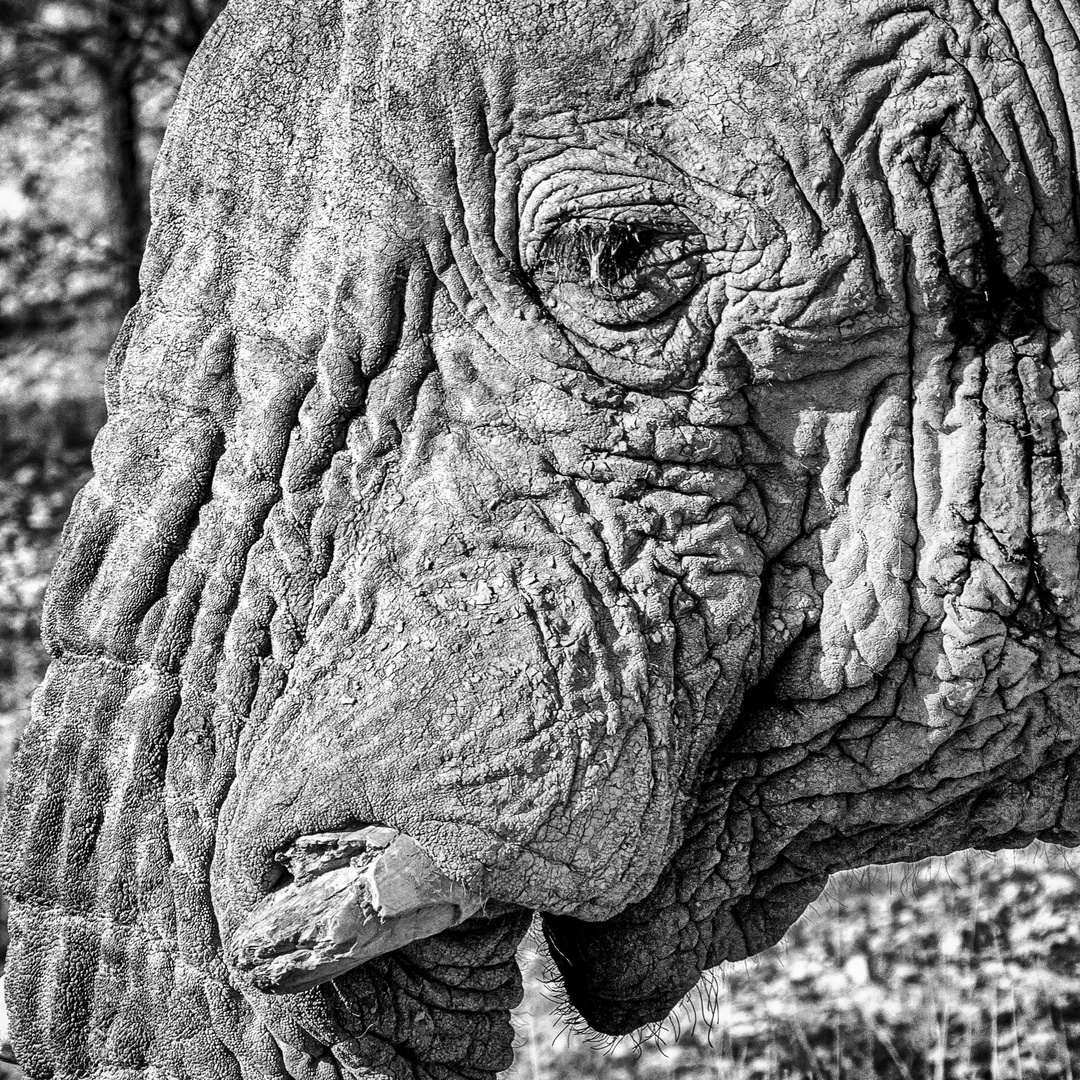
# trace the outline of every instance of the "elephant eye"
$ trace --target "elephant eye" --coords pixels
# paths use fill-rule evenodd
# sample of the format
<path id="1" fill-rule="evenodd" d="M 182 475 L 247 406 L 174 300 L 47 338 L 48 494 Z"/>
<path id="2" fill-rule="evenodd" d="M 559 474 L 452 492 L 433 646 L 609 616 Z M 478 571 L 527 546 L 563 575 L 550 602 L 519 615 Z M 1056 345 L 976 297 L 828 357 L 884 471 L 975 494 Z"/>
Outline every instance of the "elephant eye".
<path id="1" fill-rule="evenodd" d="M 598 219 L 579 219 L 562 222 L 533 249 L 532 279 L 550 313 L 568 328 L 588 336 L 588 325 L 627 330 L 657 322 L 679 305 L 702 277 L 704 238 L 673 226 Z"/>
<path id="2" fill-rule="evenodd" d="M 652 249 L 655 241 L 655 230 L 640 226 L 618 222 L 581 221 L 569 223 L 556 231 L 540 248 L 540 274 L 561 283 L 587 283 L 598 290 L 611 291 L 628 276 L 635 272 Z"/>

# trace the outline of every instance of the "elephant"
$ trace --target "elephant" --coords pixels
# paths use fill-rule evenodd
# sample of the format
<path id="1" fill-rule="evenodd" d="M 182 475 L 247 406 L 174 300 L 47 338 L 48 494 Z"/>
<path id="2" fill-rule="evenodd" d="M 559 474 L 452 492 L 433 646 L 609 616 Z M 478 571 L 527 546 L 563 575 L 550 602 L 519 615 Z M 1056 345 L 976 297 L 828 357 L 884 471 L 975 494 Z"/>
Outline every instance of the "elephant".
<path id="1" fill-rule="evenodd" d="M 518 943 L 537 914 L 568 1001 L 597 1032 L 624 1033 L 665 1016 L 706 970 L 773 945 L 838 870 L 965 849 L 1080 842 L 1080 182 L 1080 9 L 1074 0 L 397 0 L 232 0 L 190 66 L 156 168 L 140 295 L 111 353 L 94 476 L 76 499 L 47 599 L 43 633 L 53 656 L 13 770 L 0 867 L 13 915 L 6 993 L 14 1048 L 29 1078 L 482 1080 L 511 1066 Z"/>

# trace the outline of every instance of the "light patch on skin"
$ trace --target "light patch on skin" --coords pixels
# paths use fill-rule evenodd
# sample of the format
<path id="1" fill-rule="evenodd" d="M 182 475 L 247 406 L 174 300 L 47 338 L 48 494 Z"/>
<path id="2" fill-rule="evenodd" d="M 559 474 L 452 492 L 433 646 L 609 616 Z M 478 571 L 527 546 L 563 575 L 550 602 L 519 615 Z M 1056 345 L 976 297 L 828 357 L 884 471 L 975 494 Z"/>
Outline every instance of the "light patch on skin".
<path id="1" fill-rule="evenodd" d="M 0 218 L 5 218 L 11 221 L 17 221 L 25 215 L 30 207 L 30 201 L 17 186 L 10 184 L 0 186 Z"/>

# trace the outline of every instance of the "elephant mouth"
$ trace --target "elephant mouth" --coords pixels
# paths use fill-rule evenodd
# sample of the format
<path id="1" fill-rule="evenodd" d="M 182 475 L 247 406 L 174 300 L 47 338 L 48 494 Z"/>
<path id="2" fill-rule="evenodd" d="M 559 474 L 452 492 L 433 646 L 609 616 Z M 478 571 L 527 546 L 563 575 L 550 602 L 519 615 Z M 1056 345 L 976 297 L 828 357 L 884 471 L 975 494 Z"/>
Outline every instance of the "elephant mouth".
<path id="1" fill-rule="evenodd" d="M 253 909 L 234 934 L 232 947 L 234 965 L 258 990 L 271 993 L 297 993 L 329 981 L 377 957 L 461 924 L 484 907 L 488 899 L 481 890 L 457 883 L 439 871 L 413 838 L 390 827 L 369 826 L 356 829 L 301 837 L 275 856 L 285 869 L 284 880 Z"/>

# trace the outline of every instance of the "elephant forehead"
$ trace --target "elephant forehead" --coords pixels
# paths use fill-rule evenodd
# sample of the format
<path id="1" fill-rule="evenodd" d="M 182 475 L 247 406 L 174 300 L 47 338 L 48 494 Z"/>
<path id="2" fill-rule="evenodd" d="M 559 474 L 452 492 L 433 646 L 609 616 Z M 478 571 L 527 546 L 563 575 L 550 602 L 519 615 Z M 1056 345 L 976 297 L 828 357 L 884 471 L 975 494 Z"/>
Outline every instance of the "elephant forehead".
<path id="1" fill-rule="evenodd" d="M 844 4 L 822 5 L 813 0 L 768 0 L 752 5 L 724 0 L 699 0 L 689 7 L 680 60 L 707 60 L 715 64 L 712 75 L 728 83 L 728 72 L 760 84 L 767 84 L 769 72 L 793 71 L 805 77 L 817 70 L 827 73 L 836 85 L 853 72 L 835 64 L 849 57 L 860 69 L 876 58 L 885 61 L 896 57 L 901 40 L 929 24 L 954 23 L 959 13 L 950 11 L 947 0 L 915 5 L 905 0 L 853 0 Z"/>
<path id="2" fill-rule="evenodd" d="M 904 0 L 856 0 L 850 4 L 820 5 L 811 0 L 781 0 L 751 5 L 711 1 L 694 6 L 678 48 L 668 51 L 649 79 L 650 88 L 682 105 L 699 123 L 702 114 L 722 128 L 727 120 L 745 137 L 746 122 L 765 122 L 783 142 L 796 141 L 807 127 L 825 126 L 840 140 L 844 153 L 892 103 L 900 102 L 902 119 L 909 126 L 953 107 L 963 98 L 963 67 L 955 59 L 968 51 L 956 43 L 967 36 L 965 13 L 941 3 L 915 6 Z"/>
<path id="3" fill-rule="evenodd" d="M 730 0 L 564 0 L 560 3 L 508 0 L 472 5 L 448 5 L 432 0 L 414 0 L 395 9 L 390 44 L 414 77 L 440 70 L 455 84 L 463 66 L 477 68 L 492 99 L 510 91 L 517 105 L 553 111 L 589 101 L 608 115 L 627 105 L 649 75 L 659 98 L 679 96 L 705 103 L 740 102 L 755 110 L 785 103 L 787 114 L 857 105 L 856 86 L 843 90 L 851 80 L 877 70 L 880 80 L 894 81 L 898 67 L 925 72 L 948 53 L 944 39 L 967 36 L 965 26 L 981 23 L 975 5 L 947 0 L 918 5 L 906 0 L 854 0 L 850 3 L 823 6 L 812 0 L 769 0 L 751 5 Z"/>
<path id="4" fill-rule="evenodd" d="M 490 99 L 500 99 L 508 90 L 517 101 L 555 107 L 589 99 L 608 102 L 619 96 L 620 85 L 641 75 L 664 51 L 665 43 L 677 39 L 685 26 L 685 4 L 680 0 L 564 0 L 555 4 L 530 0 L 499 0 L 482 4 L 448 5 L 437 0 L 415 0 L 397 7 L 391 18 L 389 66 L 407 83 L 432 77 L 456 87 L 461 79 L 479 76 Z"/>

